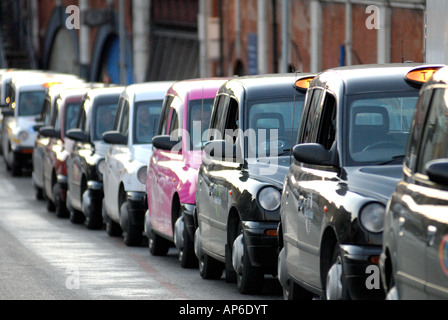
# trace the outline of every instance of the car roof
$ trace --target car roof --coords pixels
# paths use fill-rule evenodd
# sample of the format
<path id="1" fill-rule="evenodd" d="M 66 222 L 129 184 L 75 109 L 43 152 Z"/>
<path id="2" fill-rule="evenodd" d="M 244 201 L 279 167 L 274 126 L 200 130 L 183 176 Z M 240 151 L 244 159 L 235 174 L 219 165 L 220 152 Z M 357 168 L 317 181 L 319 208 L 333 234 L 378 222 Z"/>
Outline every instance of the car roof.
<path id="1" fill-rule="evenodd" d="M 412 63 L 395 63 L 390 64 L 371 64 L 332 68 L 322 72 L 316 76 L 311 85 L 312 87 L 317 86 L 335 88 L 344 86 L 345 94 L 354 94 L 371 92 L 404 91 L 409 90 L 410 85 L 405 79 L 406 74 L 414 69 L 424 67 L 442 67 L 443 65 L 436 64 Z"/>
<path id="2" fill-rule="evenodd" d="M 109 86 L 111 87 L 94 88 L 88 91 L 86 95 L 93 99 L 104 96 L 109 95 L 120 95 L 124 91 L 125 87 L 121 86 Z"/>
<path id="3" fill-rule="evenodd" d="M 173 81 L 157 81 L 153 82 L 140 83 L 131 85 L 126 87 L 125 91 L 123 91 L 122 96 L 132 99 L 136 101 L 142 101 L 152 99 L 163 99 L 168 89 L 173 85 Z"/>
<path id="4" fill-rule="evenodd" d="M 245 90 L 247 100 L 248 99 L 270 97 L 274 91 L 277 95 L 291 95 L 291 93 L 296 81 L 302 78 L 315 76 L 314 74 L 308 73 L 285 73 L 283 74 L 270 74 L 251 76 L 246 76 L 233 79 L 228 81 L 225 86 L 232 86 L 232 84 L 239 83 Z"/>
<path id="5" fill-rule="evenodd" d="M 199 78 L 197 79 L 191 79 L 179 81 L 173 84 L 169 90 L 168 90 L 167 94 L 173 94 L 178 96 L 183 99 L 188 97 L 192 99 L 197 99 L 204 96 L 214 97 L 219 89 L 224 83 L 231 78 Z"/>

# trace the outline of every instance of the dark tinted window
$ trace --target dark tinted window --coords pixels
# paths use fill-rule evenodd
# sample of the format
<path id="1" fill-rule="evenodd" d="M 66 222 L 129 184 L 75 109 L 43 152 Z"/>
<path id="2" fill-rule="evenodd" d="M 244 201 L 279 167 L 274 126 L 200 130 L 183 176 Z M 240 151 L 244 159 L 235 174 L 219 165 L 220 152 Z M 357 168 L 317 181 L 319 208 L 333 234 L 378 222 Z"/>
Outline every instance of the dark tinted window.
<path id="1" fill-rule="evenodd" d="M 43 109 L 45 98 L 46 93 L 43 89 L 42 91 L 25 92 L 21 92 L 19 102 L 20 104 L 18 108 L 18 116 L 32 116 L 41 114 Z"/>
<path id="2" fill-rule="evenodd" d="M 425 124 L 423 132 L 421 148 L 417 162 L 417 172 L 425 174 L 425 165 L 431 160 L 443 158 L 448 158 L 448 91 L 444 89 L 436 89 L 434 93 L 426 123 Z"/>
<path id="3" fill-rule="evenodd" d="M 152 139 L 156 134 L 159 124 L 161 113 L 162 105 L 163 101 L 161 100 L 155 101 L 145 101 L 139 102 L 135 104 L 134 117 L 134 128 L 135 132 L 134 137 L 134 143 L 139 144 L 147 144 L 152 143 Z"/>

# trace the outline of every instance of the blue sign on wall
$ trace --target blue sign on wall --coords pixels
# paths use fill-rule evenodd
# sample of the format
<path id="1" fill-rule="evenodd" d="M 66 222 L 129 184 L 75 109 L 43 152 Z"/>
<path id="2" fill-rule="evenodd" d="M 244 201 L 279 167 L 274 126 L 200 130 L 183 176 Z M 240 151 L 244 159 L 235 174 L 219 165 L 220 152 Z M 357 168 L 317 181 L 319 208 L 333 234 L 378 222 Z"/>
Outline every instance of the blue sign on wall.
<path id="1" fill-rule="evenodd" d="M 257 75 L 258 73 L 258 57 L 257 34 L 255 33 L 249 33 L 248 36 L 248 74 L 251 75 Z"/>

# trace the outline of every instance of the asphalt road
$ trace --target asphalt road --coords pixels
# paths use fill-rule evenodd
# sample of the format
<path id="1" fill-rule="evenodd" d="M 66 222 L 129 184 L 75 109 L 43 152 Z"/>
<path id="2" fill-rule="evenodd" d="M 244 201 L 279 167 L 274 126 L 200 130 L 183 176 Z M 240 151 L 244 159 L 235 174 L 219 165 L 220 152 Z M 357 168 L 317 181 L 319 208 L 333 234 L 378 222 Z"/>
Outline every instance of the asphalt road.
<path id="1" fill-rule="evenodd" d="M 126 247 L 121 238 L 110 238 L 104 230 L 92 231 L 81 225 L 74 225 L 67 219 L 60 219 L 46 210 L 45 202 L 36 200 L 31 183 L 31 172 L 14 179 L 6 169 L 3 160 L 0 156 L 0 300 L 199 300 L 282 300 L 281 288 L 276 278 L 266 277 L 263 293 L 259 295 L 241 295 L 234 284 L 226 283 L 224 279 L 212 281 L 202 279 L 197 269 L 182 269 L 177 260 L 177 252 L 174 247 L 166 257 L 153 257 L 147 247 Z"/>

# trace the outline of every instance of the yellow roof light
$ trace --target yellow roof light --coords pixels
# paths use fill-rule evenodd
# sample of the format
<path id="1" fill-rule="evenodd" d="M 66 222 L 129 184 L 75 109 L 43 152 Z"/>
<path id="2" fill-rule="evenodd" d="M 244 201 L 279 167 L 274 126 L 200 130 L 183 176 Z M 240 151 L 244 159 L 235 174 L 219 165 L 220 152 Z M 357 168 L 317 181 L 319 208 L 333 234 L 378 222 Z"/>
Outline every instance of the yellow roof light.
<path id="1" fill-rule="evenodd" d="M 44 87 L 48 89 L 49 88 L 50 88 L 55 85 L 60 84 L 62 83 L 60 82 L 46 82 L 48 83 L 44 83 L 43 86 Z"/>
<path id="2" fill-rule="evenodd" d="M 298 79 L 295 83 L 295 86 L 298 90 L 303 91 L 307 91 L 310 86 L 312 81 L 315 78 L 313 77 L 306 77 Z"/>
<path id="3" fill-rule="evenodd" d="M 409 72 L 406 76 L 406 80 L 415 84 L 421 85 L 425 83 L 431 78 L 433 74 L 441 68 L 442 67 L 424 67 L 416 69 L 415 69 Z"/>

